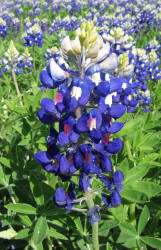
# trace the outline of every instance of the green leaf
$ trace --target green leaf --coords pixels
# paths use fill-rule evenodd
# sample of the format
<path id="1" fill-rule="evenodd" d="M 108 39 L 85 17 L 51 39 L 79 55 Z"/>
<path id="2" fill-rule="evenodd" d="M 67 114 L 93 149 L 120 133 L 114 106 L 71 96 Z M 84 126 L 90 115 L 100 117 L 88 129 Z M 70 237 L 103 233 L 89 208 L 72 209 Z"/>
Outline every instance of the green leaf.
<path id="1" fill-rule="evenodd" d="M 43 245 L 41 242 L 40 244 L 36 246 L 36 249 L 39 250 L 44 250 Z"/>
<path id="2" fill-rule="evenodd" d="M 131 224 L 128 222 L 123 222 L 125 223 L 121 223 L 120 226 L 119 226 L 122 232 L 128 234 L 128 235 L 132 235 L 136 237 L 137 233 L 135 227 Z"/>
<path id="3" fill-rule="evenodd" d="M 10 240 L 8 239 L 11 239 L 17 235 L 17 233 L 13 228 L 9 228 L 11 229 L 5 230 L 0 232 L 0 238 L 6 239 Z"/>
<path id="4" fill-rule="evenodd" d="M 154 196 L 161 192 L 161 186 L 155 183 L 151 182 L 139 181 L 141 182 L 137 182 L 130 185 L 127 185 L 126 188 L 134 190 L 139 191 L 145 194 L 149 199 Z"/>
<path id="5" fill-rule="evenodd" d="M 49 236 L 57 239 L 68 240 L 68 238 L 62 234 L 56 231 L 55 229 L 51 228 L 50 227 L 48 234 Z"/>
<path id="6" fill-rule="evenodd" d="M 125 158 L 121 163 L 117 169 L 118 170 L 122 171 L 124 175 L 125 180 L 128 173 L 129 163 L 129 162 L 127 158 Z"/>
<path id="7" fill-rule="evenodd" d="M 0 166 L 0 184 L 4 186 L 8 186 L 8 184 L 5 179 L 3 168 L 4 167 Z"/>
<path id="8" fill-rule="evenodd" d="M 30 139 L 25 139 L 21 140 L 18 144 L 20 146 L 28 146 L 30 143 Z"/>
<path id="9" fill-rule="evenodd" d="M 44 217 L 40 217 L 36 223 L 34 230 L 33 237 L 34 244 L 37 245 L 41 243 L 44 239 L 46 236 L 47 229 L 47 225 L 46 218 Z"/>
<path id="10" fill-rule="evenodd" d="M 128 188 L 124 187 L 123 191 L 121 193 L 121 197 L 127 199 L 125 200 L 131 201 L 136 203 L 136 202 L 140 203 L 144 203 L 148 201 L 149 200 L 147 196 L 142 192 L 135 190 L 130 189 L 132 188 Z"/>
<path id="11" fill-rule="evenodd" d="M 137 233 L 135 227 L 129 223 L 127 222 L 123 222 L 125 223 L 121 223 L 119 227 L 120 227 L 121 231 L 121 232 L 117 240 L 117 243 L 123 243 L 124 246 L 128 248 L 131 248 L 135 246 L 136 244 Z"/>
<path id="12" fill-rule="evenodd" d="M 112 250 L 112 248 L 110 244 L 110 243 L 107 242 L 106 246 L 106 250 Z"/>
<path id="13" fill-rule="evenodd" d="M 44 197 L 42 187 L 42 183 L 37 180 L 34 176 L 31 176 L 30 181 L 30 187 L 35 200 L 38 205 L 43 205 L 44 203 Z"/>
<path id="14" fill-rule="evenodd" d="M 12 210 L 12 211 L 24 214 L 36 214 L 36 208 L 35 208 L 29 204 L 21 203 L 16 203 L 18 204 L 9 203 L 11 204 L 7 204 L 5 207 Z"/>
<path id="15" fill-rule="evenodd" d="M 15 238 L 16 239 L 23 239 L 28 237 L 29 236 L 30 228 L 25 228 L 27 229 L 23 229 L 18 232 Z"/>
<path id="16" fill-rule="evenodd" d="M 141 118 L 135 118 L 137 119 L 133 119 L 129 121 L 125 124 L 123 128 L 118 134 L 119 136 L 123 136 L 126 135 L 127 137 L 127 134 L 132 134 L 130 133 L 135 132 L 136 126 L 137 128 L 141 126 L 142 121 Z"/>
<path id="17" fill-rule="evenodd" d="M 145 176 L 148 171 L 150 167 L 148 163 L 140 163 L 139 165 L 129 170 L 129 171 L 127 175 L 125 180 L 124 181 L 124 185 L 128 183 L 129 183 L 135 182 Z"/>
<path id="18" fill-rule="evenodd" d="M 145 205 L 143 209 L 139 218 L 138 227 L 138 234 L 140 235 L 144 229 L 150 217 L 150 215 L 148 207 Z"/>
<path id="19" fill-rule="evenodd" d="M 77 217 L 74 221 L 75 224 L 78 230 L 81 234 L 85 234 L 84 233 L 81 221 L 80 217 Z"/>
<path id="20" fill-rule="evenodd" d="M 139 238 L 146 244 L 151 247 L 155 249 L 159 249 L 157 250 L 161 249 L 161 239 L 154 238 L 150 237 L 145 237 L 147 236 L 143 237 L 145 236 Z"/>
<path id="21" fill-rule="evenodd" d="M 137 243 L 138 249 L 145 250 L 147 250 L 147 248 L 145 244 L 143 242 L 143 240 L 142 242 L 139 238 L 137 241 Z"/>
<path id="22" fill-rule="evenodd" d="M 10 160 L 4 157 L 1 157 L 0 159 L 0 163 L 1 163 L 5 166 L 11 168 L 11 165 Z"/>
<path id="23" fill-rule="evenodd" d="M 128 208 L 127 206 L 123 206 L 122 204 L 119 206 L 114 208 L 110 208 L 109 210 L 115 218 L 116 219 L 120 222 L 124 222 L 127 218 L 127 214 Z"/>
<path id="24" fill-rule="evenodd" d="M 25 224 L 28 228 L 29 227 L 32 225 L 32 222 L 28 216 L 24 214 L 20 214 L 18 215 L 20 219 L 24 226 Z"/>
<path id="25" fill-rule="evenodd" d="M 100 227 L 99 225 L 99 232 L 103 232 L 111 229 L 116 227 L 119 223 L 119 221 L 114 219 L 115 220 L 104 220 L 104 221 Z"/>

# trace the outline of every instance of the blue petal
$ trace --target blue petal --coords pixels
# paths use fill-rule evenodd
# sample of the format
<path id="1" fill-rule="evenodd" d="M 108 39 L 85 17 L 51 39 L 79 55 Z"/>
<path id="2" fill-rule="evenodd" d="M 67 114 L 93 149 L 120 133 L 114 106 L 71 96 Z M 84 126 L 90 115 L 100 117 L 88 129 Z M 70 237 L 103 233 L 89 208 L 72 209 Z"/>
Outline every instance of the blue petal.
<path id="1" fill-rule="evenodd" d="M 84 73 L 89 76 L 94 74 L 95 73 L 100 72 L 100 69 L 99 64 L 95 64 L 93 65 L 87 69 L 88 70 Z"/>
<path id="2" fill-rule="evenodd" d="M 122 140 L 118 138 L 119 139 L 116 139 L 108 144 L 109 145 L 105 146 L 105 149 L 110 153 L 114 154 L 118 153 L 122 150 L 123 144 Z"/>
<path id="3" fill-rule="evenodd" d="M 88 130 L 88 128 L 86 124 L 87 124 L 87 115 L 82 115 L 77 122 L 76 126 L 77 130 L 81 133 L 83 132 L 87 132 Z"/>
<path id="4" fill-rule="evenodd" d="M 120 183 L 124 180 L 124 176 L 122 172 L 118 170 L 114 172 L 116 173 L 113 174 L 113 181 L 114 185 L 115 185 L 122 184 Z"/>
<path id="5" fill-rule="evenodd" d="M 110 93 L 119 91 L 120 89 L 121 91 L 122 86 L 122 82 L 123 84 L 122 79 L 118 78 L 114 78 L 110 80 Z"/>
<path id="6" fill-rule="evenodd" d="M 50 114 L 56 112 L 56 110 L 55 105 L 53 100 L 49 98 L 43 98 L 41 102 L 41 106 L 44 111 Z"/>
<path id="7" fill-rule="evenodd" d="M 79 169 L 83 164 L 83 156 L 81 152 L 77 151 L 74 156 L 74 162 L 77 169 Z"/>
<path id="8" fill-rule="evenodd" d="M 109 83 L 105 81 L 106 82 L 100 82 L 98 86 L 97 86 L 95 90 L 96 94 L 100 96 L 104 96 L 104 97 L 108 95 L 109 93 L 110 88 L 110 84 Z"/>
<path id="9" fill-rule="evenodd" d="M 102 199 L 106 206 L 109 208 L 111 207 L 111 199 L 110 195 L 107 195 L 103 193 L 101 193 Z"/>
<path id="10" fill-rule="evenodd" d="M 86 176 L 81 176 L 79 182 L 79 189 L 83 191 L 86 191 L 88 189 L 89 185 L 89 184 L 88 180 Z"/>
<path id="11" fill-rule="evenodd" d="M 111 203 L 112 207 L 116 207 L 120 205 L 121 203 L 121 197 L 118 191 L 117 190 L 113 191 L 113 193 L 111 195 Z"/>
<path id="12" fill-rule="evenodd" d="M 116 133 L 121 130 L 124 125 L 123 123 L 119 122 L 113 122 L 111 126 L 107 129 L 107 133 Z"/>
<path id="13" fill-rule="evenodd" d="M 105 172 L 110 172 L 112 169 L 112 163 L 109 157 L 108 156 L 104 156 L 104 159 L 102 161 L 102 165 L 101 163 L 102 167 L 102 171 Z"/>
<path id="14" fill-rule="evenodd" d="M 90 96 L 90 92 L 88 88 L 86 88 L 82 87 L 81 90 L 82 88 L 82 93 L 80 98 L 78 99 L 79 105 L 84 106 L 88 101 Z"/>
<path id="15" fill-rule="evenodd" d="M 97 129 L 94 129 L 90 132 L 89 137 L 96 143 L 98 143 L 102 137 L 102 136 L 101 132 L 96 130 Z"/>
<path id="16" fill-rule="evenodd" d="M 54 122 L 54 117 L 51 115 L 49 115 L 42 110 L 39 110 L 37 113 L 38 117 L 42 123 L 43 122 L 45 124 L 50 124 L 51 126 Z"/>
<path id="17" fill-rule="evenodd" d="M 117 119 L 121 117 L 125 112 L 126 110 L 126 106 L 121 104 L 112 104 L 110 110 L 109 111 L 109 115 L 114 118 Z"/>
<path id="18" fill-rule="evenodd" d="M 59 134 L 59 138 L 60 146 L 63 147 L 69 143 L 69 138 L 64 132 L 60 132 Z"/>
<path id="19" fill-rule="evenodd" d="M 74 132 L 73 130 L 69 136 L 69 138 L 71 142 L 75 142 L 77 139 L 78 141 L 78 139 L 80 135 L 79 134 Z"/>
<path id="20" fill-rule="evenodd" d="M 57 206 L 61 208 L 65 208 L 66 204 L 66 199 L 67 199 L 65 191 L 61 188 L 59 187 L 56 191 L 54 198 L 54 202 Z"/>
<path id="21" fill-rule="evenodd" d="M 52 162 L 52 159 L 50 155 L 45 151 L 40 151 L 42 152 L 38 152 L 34 155 L 34 159 L 41 164 L 47 164 Z"/>
<path id="22" fill-rule="evenodd" d="M 53 88 L 54 86 L 52 78 L 51 78 L 46 70 L 42 70 L 40 73 L 40 80 L 44 87 Z"/>
<path id="23" fill-rule="evenodd" d="M 69 171 L 69 163 L 65 156 L 61 156 L 60 161 L 60 166 L 59 170 L 60 168 L 60 173 L 63 174 L 70 172 Z"/>

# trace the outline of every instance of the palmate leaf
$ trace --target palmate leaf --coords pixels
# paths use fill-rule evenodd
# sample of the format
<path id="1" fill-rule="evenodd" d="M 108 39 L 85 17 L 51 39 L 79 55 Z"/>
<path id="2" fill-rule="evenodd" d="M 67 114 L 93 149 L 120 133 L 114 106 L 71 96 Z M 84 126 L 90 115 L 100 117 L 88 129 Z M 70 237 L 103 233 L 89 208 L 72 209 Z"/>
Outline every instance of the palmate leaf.
<path id="1" fill-rule="evenodd" d="M 150 215 L 148 207 L 145 205 L 143 209 L 139 218 L 138 227 L 138 234 L 140 235 L 144 229 L 150 217 Z"/>
<path id="2" fill-rule="evenodd" d="M 128 222 L 123 222 L 125 223 L 121 223 L 119 227 L 120 227 L 121 231 L 121 232 L 117 240 L 117 243 L 122 243 L 125 247 L 130 248 L 134 247 L 136 245 L 137 235 L 136 229 L 135 229 L 133 225 L 132 225 Z"/>
<path id="3" fill-rule="evenodd" d="M 121 203 L 121 205 L 117 207 L 111 208 L 109 210 L 115 218 L 117 220 L 120 222 L 124 222 L 127 218 L 127 214 L 128 208 L 126 205 L 124 207 Z"/>

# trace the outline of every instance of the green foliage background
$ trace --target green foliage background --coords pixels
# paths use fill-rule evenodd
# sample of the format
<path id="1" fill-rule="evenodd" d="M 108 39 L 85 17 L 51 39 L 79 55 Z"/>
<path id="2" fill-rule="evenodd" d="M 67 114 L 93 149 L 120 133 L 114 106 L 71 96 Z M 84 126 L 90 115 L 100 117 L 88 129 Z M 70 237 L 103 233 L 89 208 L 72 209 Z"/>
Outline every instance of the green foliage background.
<path id="1" fill-rule="evenodd" d="M 43 48 L 35 48 L 35 70 L 29 74 L 27 72 L 17 76 L 18 85 L 23 96 L 24 107 L 19 105 L 19 100 L 16 94 L 11 74 L 7 73 L 0 78 L 1 87 L 0 90 L 0 157 L 0 220 L 4 228 L 0 232 L 0 249 L 9 249 L 12 244 L 18 249 L 38 249 L 36 250 L 47 249 L 91 249 L 91 229 L 86 219 L 85 213 L 80 215 L 76 212 L 69 212 L 57 208 L 53 203 L 53 197 L 55 190 L 58 186 L 65 187 L 66 184 L 59 183 L 58 178 L 42 170 L 41 166 L 33 160 L 34 153 L 42 150 L 46 150 L 46 144 L 45 139 L 49 132 L 46 126 L 41 123 L 37 117 L 37 112 L 40 107 L 40 102 L 43 97 L 48 97 L 53 98 L 55 94 L 55 90 L 41 92 L 37 86 L 40 86 L 39 77 L 40 71 L 44 68 L 46 59 L 43 56 L 47 49 L 56 46 L 60 46 L 58 34 L 56 32 L 51 36 L 46 34 L 44 40 Z M 160 175 L 161 169 L 161 81 L 155 82 L 149 81 L 148 84 L 153 99 L 150 113 L 144 113 L 139 110 L 134 114 L 127 114 L 120 120 L 126 123 L 125 127 L 116 135 L 124 141 L 124 147 L 122 152 L 118 155 L 112 158 L 114 167 L 122 171 L 125 177 L 124 184 L 124 188 L 121 194 L 123 200 L 122 205 L 116 208 L 106 209 L 101 214 L 102 219 L 99 224 L 99 231 L 100 249 L 114 249 L 118 250 L 125 249 L 161 249 L 161 227 L 159 227 L 161 215 L 161 196 Z M 150 30 L 145 30 L 140 33 L 137 39 L 137 47 L 145 48 L 149 40 L 158 35 L 158 31 L 153 26 Z M 2 56 L 8 47 L 11 39 L 13 39 L 11 34 L 0 42 L 0 56 Z M 24 51 L 23 43 L 19 38 L 24 31 L 21 25 L 21 31 L 18 36 L 14 41 L 15 46 L 20 52 Z M 24 14 L 23 18 L 27 17 L 28 9 L 24 5 Z M 94 187 L 99 189 L 100 183 L 95 180 Z M 66 11 L 62 10 L 60 14 L 63 17 L 67 15 Z M 87 10 L 85 8 L 80 15 L 85 16 Z M 54 16 L 50 14 L 48 17 L 50 22 Z M 28 48 L 32 56 L 33 54 L 32 48 Z M 100 202 L 96 195 L 95 199 L 98 203 Z M 40 18 L 46 17 L 44 12 Z M 83 203 L 81 207 L 86 207 Z"/>

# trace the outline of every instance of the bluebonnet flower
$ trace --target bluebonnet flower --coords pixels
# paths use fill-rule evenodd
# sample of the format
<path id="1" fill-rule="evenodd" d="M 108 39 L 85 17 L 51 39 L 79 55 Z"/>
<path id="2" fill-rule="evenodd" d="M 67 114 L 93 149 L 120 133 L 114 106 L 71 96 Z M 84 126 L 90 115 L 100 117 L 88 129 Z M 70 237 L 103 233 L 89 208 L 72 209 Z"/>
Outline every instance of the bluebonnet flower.
<path id="1" fill-rule="evenodd" d="M 8 28 L 6 24 L 5 19 L 4 21 L 1 17 L 0 19 L 0 36 L 3 37 L 7 36 L 8 35 L 7 30 L 8 32 Z"/>
<path id="2" fill-rule="evenodd" d="M 8 49 L 5 53 L 3 58 L 1 60 L 2 65 L 1 70 L 3 72 L 10 71 L 11 73 L 12 69 L 16 74 L 20 74 L 25 70 L 31 71 L 32 66 L 32 58 L 29 53 L 27 48 L 24 52 L 20 57 L 19 52 L 14 45 L 13 41 L 11 41 Z"/>
<path id="3" fill-rule="evenodd" d="M 75 186 L 73 183 L 70 183 L 69 187 L 66 193 L 62 188 L 58 188 L 56 191 L 54 198 L 54 202 L 58 207 L 62 208 L 66 208 L 67 210 L 71 210 L 71 208 L 72 208 L 74 204 L 71 202 L 76 199 L 76 194 L 74 190 Z"/>
<path id="4" fill-rule="evenodd" d="M 93 224 L 96 222 L 100 221 L 101 217 L 100 216 L 99 210 L 100 210 L 98 206 L 94 206 L 94 207 L 90 209 L 87 213 L 87 218 L 90 223 Z"/>
<path id="5" fill-rule="evenodd" d="M 23 40 L 25 40 L 24 45 L 25 46 L 31 46 L 35 45 L 39 47 L 42 47 L 43 41 L 44 43 L 43 39 L 43 35 L 44 36 L 39 25 L 36 22 L 35 24 L 27 29 L 26 28 L 26 33 L 23 34 L 21 38 Z"/>
<path id="6" fill-rule="evenodd" d="M 87 194 L 92 191 L 92 179 L 97 178 L 105 185 L 106 193 L 102 193 L 102 201 L 109 207 L 115 207 L 121 204 L 121 198 L 120 193 L 123 187 L 122 183 L 124 178 L 121 171 L 114 171 L 112 166 L 111 155 L 121 152 L 123 145 L 121 138 L 113 138 L 113 134 L 121 130 L 124 124 L 117 121 L 126 111 L 133 112 L 139 103 L 146 109 L 146 105 L 150 105 L 150 100 L 142 79 L 137 75 L 139 68 L 135 69 L 135 62 L 139 64 L 142 59 L 130 51 L 132 44 L 126 46 L 118 53 L 112 49 L 109 42 L 104 42 L 102 36 L 98 34 L 97 29 L 90 20 L 86 23 L 82 23 L 80 28 L 76 29 L 75 40 L 70 40 L 69 35 L 62 40 L 60 53 L 55 49 L 48 51 L 46 67 L 40 73 L 40 80 L 43 87 L 53 89 L 57 88 L 57 92 L 53 98 L 43 98 L 41 102 L 41 108 L 38 112 L 38 117 L 42 122 L 51 126 L 50 134 L 47 138 L 47 151 L 39 152 L 35 154 L 35 160 L 40 163 L 47 172 L 51 172 L 60 177 L 63 182 L 71 182 L 73 174 L 78 177 L 77 188 Z M 72 192 L 72 199 L 69 191 L 67 195 L 63 189 L 58 188 L 54 199 L 57 206 L 69 209 L 73 209 L 75 196 Z M 94 206 L 88 213 L 89 222 L 94 223 L 100 220 L 98 209 Z M 122 38 L 123 44 L 127 45 L 123 29 L 119 29 L 118 39 Z M 59 121 L 59 127 L 57 131 L 53 128 L 54 124 Z M 75 69 L 71 69 L 71 62 Z M 134 76 L 136 76 L 136 80 L 134 82 Z"/>

